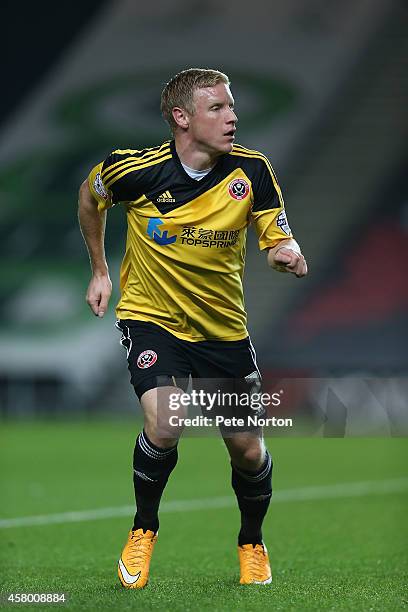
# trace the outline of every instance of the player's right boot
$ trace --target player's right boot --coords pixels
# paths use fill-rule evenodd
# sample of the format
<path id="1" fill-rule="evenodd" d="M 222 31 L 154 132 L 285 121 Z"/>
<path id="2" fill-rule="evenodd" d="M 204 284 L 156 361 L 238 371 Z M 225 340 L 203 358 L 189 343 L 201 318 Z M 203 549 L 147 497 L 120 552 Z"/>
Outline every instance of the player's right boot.
<path id="1" fill-rule="evenodd" d="M 157 534 L 149 530 L 145 532 L 141 529 L 129 531 L 128 539 L 118 563 L 118 576 L 123 586 L 130 589 L 145 587 L 148 581 L 150 563 L 154 546 L 157 540 Z"/>

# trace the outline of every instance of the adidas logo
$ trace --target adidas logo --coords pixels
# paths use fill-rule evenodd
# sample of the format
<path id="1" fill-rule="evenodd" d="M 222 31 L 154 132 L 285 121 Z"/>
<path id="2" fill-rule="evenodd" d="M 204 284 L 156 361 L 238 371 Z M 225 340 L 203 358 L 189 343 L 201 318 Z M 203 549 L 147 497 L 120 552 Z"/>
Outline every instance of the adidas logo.
<path id="1" fill-rule="evenodd" d="M 171 191 L 166 191 L 160 195 L 157 199 L 157 202 L 160 203 L 175 203 L 176 200 L 172 196 L 170 192 Z"/>

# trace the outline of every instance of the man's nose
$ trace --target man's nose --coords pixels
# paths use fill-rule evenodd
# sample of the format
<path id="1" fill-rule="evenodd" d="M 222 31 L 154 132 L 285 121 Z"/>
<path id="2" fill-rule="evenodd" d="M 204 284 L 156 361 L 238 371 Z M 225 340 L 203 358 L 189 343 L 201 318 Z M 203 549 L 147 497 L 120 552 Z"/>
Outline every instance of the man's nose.
<path id="1" fill-rule="evenodd" d="M 228 122 L 232 122 L 236 123 L 238 122 L 238 118 L 234 110 L 232 109 L 230 109 L 230 116 L 228 120 Z"/>

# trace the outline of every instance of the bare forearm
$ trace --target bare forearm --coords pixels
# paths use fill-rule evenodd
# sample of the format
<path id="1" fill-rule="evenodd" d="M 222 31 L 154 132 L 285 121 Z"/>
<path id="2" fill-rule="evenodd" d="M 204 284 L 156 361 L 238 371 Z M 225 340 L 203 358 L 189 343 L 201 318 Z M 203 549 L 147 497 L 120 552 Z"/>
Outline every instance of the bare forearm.
<path id="1" fill-rule="evenodd" d="M 108 272 L 108 268 L 105 255 L 104 242 L 106 219 L 106 211 L 101 213 L 98 211 L 97 204 L 90 191 L 88 182 L 84 181 L 81 186 L 79 193 L 78 212 L 78 216 L 81 232 L 88 250 L 92 271 L 94 275 L 106 275 Z"/>

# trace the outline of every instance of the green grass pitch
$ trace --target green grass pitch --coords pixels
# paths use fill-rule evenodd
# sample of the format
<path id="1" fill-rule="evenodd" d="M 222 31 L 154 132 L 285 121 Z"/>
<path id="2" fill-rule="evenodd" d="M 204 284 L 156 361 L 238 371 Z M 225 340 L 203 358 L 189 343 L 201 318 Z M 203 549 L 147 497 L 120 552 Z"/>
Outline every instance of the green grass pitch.
<path id="1" fill-rule="evenodd" d="M 0 527 L 1 549 L 1 592 L 36 593 L 68 592 L 68 601 L 63 608 L 71 610 L 229 610 L 398 610 L 407 606 L 408 485 L 387 490 L 387 483 L 407 477 L 408 440 L 404 439 L 275 439 L 268 438 L 267 443 L 274 459 L 274 486 L 276 501 L 272 503 L 264 528 L 264 538 L 270 553 L 274 580 L 271 586 L 239 586 L 236 544 L 239 511 L 233 506 L 162 513 L 159 539 L 153 557 L 149 586 L 141 591 L 127 591 L 120 586 L 116 574 L 116 563 L 131 523 L 131 515 L 94 520 L 7 528 Z M 96 422 L 64 423 L 3 424 L 1 438 L 1 519 L 130 505 L 133 501 L 130 461 L 138 425 L 134 422 Z M 185 438 L 180 442 L 179 463 L 165 492 L 165 500 L 208 500 L 232 495 L 229 464 L 222 442 L 215 438 Z M 370 483 L 381 480 L 385 487 L 364 492 L 364 488 L 357 494 L 350 483 Z M 318 486 L 318 494 L 306 499 L 297 499 L 297 490 Z M 346 483 L 338 497 L 328 493 L 338 483 Z M 278 495 L 290 489 L 294 495 L 278 500 Z M 48 609 L 59 607 L 42 604 L 25 608 Z M 22 606 L 3 604 L 0 609 L 14 609 Z"/>

